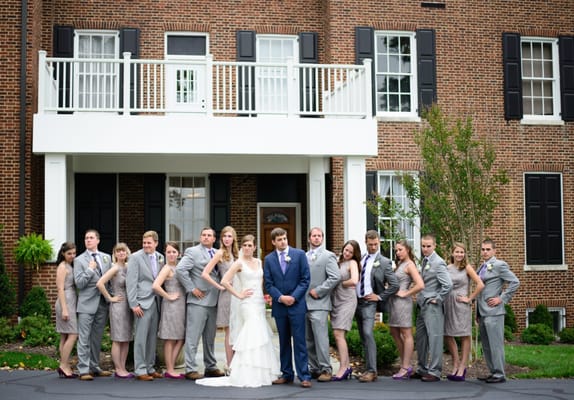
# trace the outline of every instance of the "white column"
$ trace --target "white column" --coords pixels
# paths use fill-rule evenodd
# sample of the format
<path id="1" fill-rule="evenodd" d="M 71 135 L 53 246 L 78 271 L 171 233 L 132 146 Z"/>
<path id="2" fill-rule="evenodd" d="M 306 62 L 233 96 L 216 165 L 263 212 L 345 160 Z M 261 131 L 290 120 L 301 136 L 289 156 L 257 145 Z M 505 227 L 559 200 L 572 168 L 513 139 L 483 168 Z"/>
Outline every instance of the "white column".
<path id="1" fill-rule="evenodd" d="M 344 240 L 355 239 L 363 246 L 365 232 L 367 224 L 366 219 L 366 170 L 365 159 L 361 157 L 346 157 L 344 167 Z"/>
<path id="2" fill-rule="evenodd" d="M 62 243 L 67 240 L 68 212 L 67 185 L 66 156 L 63 154 L 45 154 L 45 203 L 44 207 L 45 219 L 45 226 L 44 239 L 51 240 L 55 258 Z"/>
<path id="3" fill-rule="evenodd" d="M 308 192 L 309 199 L 308 200 L 308 228 L 318 227 L 325 231 L 326 225 L 325 185 L 325 174 L 329 168 L 326 165 L 327 159 L 317 157 L 309 159 Z M 306 243 L 305 239 L 302 243 Z"/>

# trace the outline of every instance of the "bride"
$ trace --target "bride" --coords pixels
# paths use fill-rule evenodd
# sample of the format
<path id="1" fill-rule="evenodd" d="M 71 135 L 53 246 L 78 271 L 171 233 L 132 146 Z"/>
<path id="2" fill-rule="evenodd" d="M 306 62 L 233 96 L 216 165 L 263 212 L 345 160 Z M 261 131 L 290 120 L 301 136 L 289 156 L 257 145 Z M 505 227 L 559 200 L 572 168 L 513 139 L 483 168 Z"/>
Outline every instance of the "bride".
<path id="1" fill-rule="evenodd" d="M 255 249 L 255 239 L 253 235 L 245 235 L 241 241 L 241 253 L 239 258 L 223 276 L 221 283 L 233 296 L 231 304 L 230 319 L 230 339 L 234 352 L 230 367 L 230 375 L 218 378 L 206 378 L 195 380 L 196 384 L 212 386 L 257 387 L 271 385 L 280 373 L 278 356 L 272 342 L 272 333 L 266 321 L 265 306 L 262 288 L 263 272 L 261 265 L 261 260 L 253 257 Z"/>

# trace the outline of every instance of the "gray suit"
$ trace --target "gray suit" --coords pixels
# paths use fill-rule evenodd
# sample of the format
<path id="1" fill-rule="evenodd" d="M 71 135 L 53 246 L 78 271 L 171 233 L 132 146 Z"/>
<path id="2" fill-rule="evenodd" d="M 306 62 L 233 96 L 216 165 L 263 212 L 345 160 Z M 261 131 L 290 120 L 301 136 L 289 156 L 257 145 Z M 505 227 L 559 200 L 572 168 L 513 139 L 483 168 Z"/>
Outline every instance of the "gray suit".
<path id="1" fill-rule="evenodd" d="M 418 364 L 417 373 L 422 375 L 430 374 L 440 378 L 442 369 L 444 326 L 444 314 L 443 303 L 445 298 L 452 288 L 452 281 L 445 262 L 435 251 L 429 257 L 425 267 L 421 269 L 421 273 L 425 286 L 423 290 L 417 294 L 417 304 L 420 309 L 416 322 L 416 347 L 418 359 Z"/>
<path id="2" fill-rule="evenodd" d="M 101 268 L 101 276 L 97 270 L 90 269 L 89 264 L 93 259 L 90 252 L 87 250 L 75 258 L 74 263 L 74 277 L 75 285 L 78 290 L 77 310 L 78 316 L 78 341 L 77 345 L 78 363 L 77 367 L 80 374 L 96 373 L 100 371 L 99 363 L 101 343 L 105 326 L 107 322 L 109 306 L 102 294 L 96 286 L 97 280 L 111 268 L 111 256 L 102 252 L 98 252 L 99 264 Z"/>
<path id="3" fill-rule="evenodd" d="M 485 285 L 484 289 L 479 294 L 477 300 L 477 311 L 479 318 L 479 324 L 480 336 L 485 360 L 492 376 L 497 378 L 504 377 L 504 366 L 505 362 L 504 343 L 504 321 L 505 309 L 504 305 L 509 302 L 519 286 L 519 280 L 511 270 L 506 262 L 493 257 L 484 263 L 478 271 Z M 487 300 L 494 297 L 500 297 L 503 302 L 493 307 L 487 305 Z M 506 283 L 506 290 L 503 291 L 503 287 Z"/>
<path id="4" fill-rule="evenodd" d="M 127 299 L 129 306 L 133 309 L 139 305 L 144 313 L 143 317 L 135 317 L 134 350 L 134 371 L 137 376 L 151 374 L 156 371 L 154 367 L 156 351 L 160 304 L 159 298 L 154 292 L 152 287 L 155 277 L 153 276 L 150 255 L 145 253 L 142 248 L 130 256 L 128 263 L 126 282 Z M 162 255 L 158 252 L 154 252 L 157 268 L 157 273 L 162 268 L 164 259 Z"/>
<path id="5" fill-rule="evenodd" d="M 319 374 L 323 372 L 332 373 L 332 368 L 330 364 L 328 329 L 328 316 L 331 309 L 331 292 L 338 283 L 340 279 L 340 275 L 336 255 L 322 247 L 313 250 L 313 254 L 306 253 L 309 261 L 310 277 L 310 282 L 306 297 L 307 310 L 306 319 L 306 342 L 308 354 L 309 368 L 311 374 Z M 309 293 L 310 289 L 314 289 L 319 297 L 318 299 L 313 298 Z"/>
<path id="6" fill-rule="evenodd" d="M 186 249 L 184 255 L 176 267 L 176 274 L 177 278 L 184 288 L 187 294 L 187 311 L 185 353 L 185 365 L 186 373 L 197 371 L 196 354 L 200 337 L 202 338 L 204 363 L 206 371 L 217 370 L 214 345 L 216 330 L 217 303 L 219 295 L 218 289 L 213 286 L 201 277 L 202 272 L 211 259 L 207 249 L 200 244 Z M 196 288 L 204 292 L 204 297 L 199 298 L 190 293 Z M 214 267 L 210 275 L 217 282 L 221 281 L 218 273 Z"/>

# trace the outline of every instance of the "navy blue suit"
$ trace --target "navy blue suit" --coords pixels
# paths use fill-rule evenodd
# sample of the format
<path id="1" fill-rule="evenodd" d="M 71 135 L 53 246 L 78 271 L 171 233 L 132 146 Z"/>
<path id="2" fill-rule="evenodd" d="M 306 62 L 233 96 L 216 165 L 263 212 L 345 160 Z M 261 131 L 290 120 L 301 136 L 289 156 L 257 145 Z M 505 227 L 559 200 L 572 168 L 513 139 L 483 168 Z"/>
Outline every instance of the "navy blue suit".
<path id="1" fill-rule="evenodd" d="M 279 335 L 280 349 L 280 357 L 282 377 L 293 382 L 294 376 L 292 361 L 293 357 L 291 343 L 291 337 L 293 341 L 295 365 L 298 378 L 302 381 L 309 381 L 311 378 L 308 367 L 308 359 L 305 334 L 305 319 L 307 310 L 305 297 L 310 283 L 310 275 L 308 262 L 305 252 L 288 246 L 287 253 L 288 259 L 285 275 L 282 271 L 276 250 L 265 257 L 264 270 L 264 280 L 266 292 L 272 297 L 272 315 L 275 319 Z M 295 303 L 289 307 L 277 301 L 281 295 L 287 295 L 295 298 Z"/>

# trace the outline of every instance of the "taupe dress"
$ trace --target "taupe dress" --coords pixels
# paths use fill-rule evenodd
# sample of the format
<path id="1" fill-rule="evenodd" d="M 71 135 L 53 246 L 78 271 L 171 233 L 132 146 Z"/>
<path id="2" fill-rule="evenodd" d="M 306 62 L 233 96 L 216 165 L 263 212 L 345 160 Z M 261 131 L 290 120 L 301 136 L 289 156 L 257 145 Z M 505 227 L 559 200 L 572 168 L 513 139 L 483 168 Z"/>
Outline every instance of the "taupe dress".
<path id="1" fill-rule="evenodd" d="M 118 271 L 110 280 L 113 296 L 120 296 L 124 299 L 119 302 L 114 302 L 110 303 L 109 313 L 110 321 L 110 337 L 112 341 L 121 342 L 130 342 L 133 338 L 133 313 L 127 301 L 126 284 L 126 280 L 127 266 L 118 266 Z"/>
<path id="2" fill-rule="evenodd" d="M 457 337 L 464 336 L 470 336 L 472 328 L 471 305 L 456 301 L 456 296 L 468 296 L 470 281 L 469 277 L 465 269 L 460 270 L 455 266 L 451 264 L 447 268 L 452 280 L 453 286 L 451 290 L 445 299 L 444 304 L 445 317 L 444 324 L 444 335 L 449 336 Z"/>
<path id="3" fill-rule="evenodd" d="M 184 289 L 175 276 L 175 266 L 169 266 L 173 273 L 171 278 L 166 279 L 164 282 L 164 290 L 169 294 L 179 292 L 180 296 L 174 301 L 170 301 L 164 298 L 162 301 L 161 310 L 161 316 L 158 333 L 159 339 L 170 340 L 181 340 L 185 338 L 186 316 L 186 294 Z"/>
<path id="4" fill-rule="evenodd" d="M 77 297 L 76 289 L 74 283 L 74 275 L 72 266 L 66 263 L 66 270 L 67 272 L 64 283 L 64 290 L 67 308 L 69 314 L 69 318 L 66 322 L 62 318 L 62 308 L 59 299 L 57 299 L 55 304 L 56 318 L 56 330 L 58 333 L 71 334 L 76 334 L 78 333 L 76 309 Z"/>
<path id="5" fill-rule="evenodd" d="M 217 315 L 216 324 L 218 328 L 227 327 L 229 326 L 230 316 L 230 312 L 231 294 L 226 290 L 220 291 L 218 300 L 217 309 Z M 230 268 L 233 263 L 233 260 L 227 261 L 228 262 L 222 260 L 218 265 L 220 277 L 223 277 Z"/>
<path id="6" fill-rule="evenodd" d="M 389 297 L 389 326 L 393 327 L 408 328 L 413 326 L 412 316 L 413 308 L 413 301 L 411 297 L 400 298 L 396 294 Z M 405 271 L 409 261 L 407 261 L 400 264 L 395 270 L 395 274 L 399 282 L 399 290 L 408 290 L 412 282 L 412 277 Z"/>
<path id="7" fill-rule="evenodd" d="M 353 287 L 343 287 L 342 282 L 350 279 L 351 275 L 349 268 L 350 268 L 350 261 L 344 261 L 339 265 L 341 280 L 333 290 L 331 297 L 332 302 L 331 323 L 333 329 L 339 329 L 347 331 L 351 329 L 353 319 L 357 305 L 357 300 L 356 289 Z"/>

